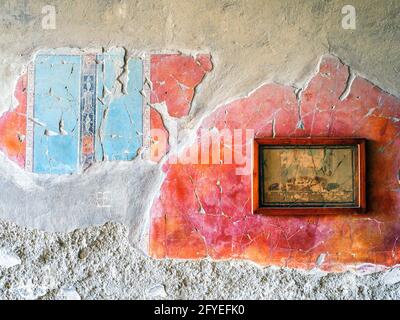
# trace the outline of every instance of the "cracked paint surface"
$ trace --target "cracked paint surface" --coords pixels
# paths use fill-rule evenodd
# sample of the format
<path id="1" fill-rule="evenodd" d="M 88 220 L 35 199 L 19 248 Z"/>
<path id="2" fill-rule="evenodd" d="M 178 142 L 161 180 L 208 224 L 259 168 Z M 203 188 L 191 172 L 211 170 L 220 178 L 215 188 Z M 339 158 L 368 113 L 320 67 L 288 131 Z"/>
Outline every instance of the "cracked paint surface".
<path id="1" fill-rule="evenodd" d="M 18 101 L 18 105 L 15 109 L 5 113 L 0 119 L 0 150 L 10 159 L 23 168 L 25 165 L 25 148 L 26 144 L 25 140 L 26 130 L 26 114 L 27 92 L 26 93 L 27 85 L 27 74 L 24 74 L 18 79 L 15 90 L 15 96 Z"/>
<path id="2" fill-rule="evenodd" d="M 142 61 L 138 58 L 131 57 L 127 63 L 128 79 L 125 86 L 120 87 L 121 83 L 118 76 L 115 64 L 122 66 L 124 62 L 124 52 L 118 53 L 102 55 L 101 60 L 103 64 L 98 64 L 98 92 L 103 94 L 98 98 L 97 111 L 97 127 L 96 131 L 101 134 L 96 134 L 96 158 L 98 161 L 107 160 L 131 160 L 136 156 L 139 149 L 142 145 L 143 127 L 143 120 L 142 97 L 140 93 L 142 89 L 143 79 L 143 72 Z M 122 90 L 124 94 L 116 98 L 112 95 Z"/>
<path id="3" fill-rule="evenodd" d="M 328 270 L 342 270 L 350 265 L 366 263 L 393 265 L 400 263 L 400 186 L 398 180 L 398 173 L 400 166 L 400 100 L 382 90 L 358 75 L 350 81 L 349 68 L 333 56 L 324 56 L 317 72 L 304 90 L 296 91 L 291 87 L 277 84 L 265 84 L 246 97 L 238 99 L 217 109 L 202 122 L 200 129 L 213 130 L 253 129 L 256 137 L 315 137 L 320 136 L 343 137 L 358 137 L 368 139 L 367 150 L 367 190 L 368 214 L 339 215 L 335 216 L 273 217 L 254 215 L 251 210 L 251 175 L 236 175 L 236 164 L 195 164 L 167 163 L 163 166 L 166 176 L 151 210 L 150 253 L 154 258 L 202 258 L 225 259 L 238 258 L 251 260 L 262 265 L 272 264 L 281 266 L 307 268 L 319 267 Z M 186 148 L 199 148 L 199 138 L 193 146 Z M 221 151 L 231 146 L 222 144 Z"/>
<path id="4" fill-rule="evenodd" d="M 152 88 L 150 100 L 151 104 L 165 102 L 169 115 L 177 118 L 188 115 L 196 87 L 203 79 L 206 74 L 212 69 L 211 56 L 206 54 L 199 54 L 195 57 L 177 54 L 153 54 L 150 61 L 151 65 L 150 77 L 152 84 Z"/>
<path id="5" fill-rule="evenodd" d="M 152 133 L 151 142 L 150 159 L 155 162 L 159 162 L 162 158 L 169 150 L 169 142 L 168 144 L 169 133 L 167 129 L 165 128 L 161 114 L 151 106 L 150 113 L 150 126 L 152 130 L 151 133 Z"/>
<path id="6" fill-rule="evenodd" d="M 1 128 L 0 146 L 9 158 L 27 170 L 38 173 L 69 174 L 83 171 L 95 162 L 110 160 L 131 160 L 136 157 L 143 143 L 144 130 L 143 99 L 144 71 L 143 60 L 138 57 L 127 58 L 124 48 L 115 48 L 100 54 L 90 53 L 38 54 L 34 62 L 34 70 L 29 81 L 32 81 L 32 105 L 28 105 L 29 114 L 25 117 L 27 105 L 27 83 L 29 77 L 25 75 L 16 88 L 16 95 L 21 104 L 18 108 L 0 117 Z M 187 115 L 197 86 L 212 68 L 210 55 L 200 53 L 196 57 L 179 54 L 150 54 L 150 76 L 152 84 L 150 99 L 152 103 L 165 103 L 171 116 L 176 117 Z M 153 108 L 149 107 L 149 120 L 152 131 L 151 138 L 150 159 L 157 162 L 169 151 L 168 136 L 161 115 Z M 28 135 L 25 143 L 25 134 L 29 126 Z M 25 166 L 26 156 L 29 160 Z"/>
<path id="7" fill-rule="evenodd" d="M 164 164 L 163 169 L 166 175 L 151 210 L 150 253 L 155 258 L 205 258 L 222 259 L 239 258 L 248 259 L 263 265 L 270 264 L 307 268 L 318 266 L 328 270 L 340 270 L 349 265 L 360 263 L 392 265 L 399 263 L 400 222 L 398 216 L 400 203 L 399 170 L 400 102 L 398 98 L 386 93 L 362 77 L 350 74 L 350 69 L 333 56 L 324 56 L 318 70 L 303 91 L 279 84 L 264 84 L 247 96 L 220 107 L 206 117 L 199 128 L 197 143 L 189 148 L 198 147 L 201 128 L 212 132 L 216 130 L 253 129 L 256 137 L 305 137 L 310 136 L 359 137 L 368 139 L 367 151 L 368 179 L 368 214 L 356 215 L 297 217 L 269 217 L 253 215 L 251 211 L 251 175 L 237 175 L 235 164 Z M 96 56 L 94 74 L 91 68 L 84 69 L 80 56 L 43 56 L 43 65 L 47 70 L 46 80 L 35 84 L 35 117 L 27 122 L 27 76 L 23 75 L 18 81 L 15 94 L 19 103 L 17 108 L 6 113 L 0 119 L 0 149 L 12 160 L 22 167 L 26 164 L 27 124 L 32 122 L 40 136 L 33 138 L 37 148 L 42 146 L 46 173 L 75 172 L 83 162 L 83 153 L 89 161 L 118 160 L 129 160 L 135 157 L 142 143 L 143 130 L 142 105 L 143 67 L 141 59 L 126 59 L 124 52 L 118 51 Z M 164 103 L 171 118 L 183 117 L 188 114 L 196 87 L 212 67 L 209 56 L 151 55 L 150 60 L 152 87 L 150 98 L 152 104 Z M 168 141 L 158 141 L 152 135 L 151 160 L 158 162 L 169 149 Z M 154 108 L 150 107 L 150 128 L 159 130 L 168 138 L 162 115 Z M 59 163 L 53 163 L 55 149 L 73 156 L 67 170 L 59 168 Z M 66 145 L 65 151 L 58 142 L 53 147 L 50 142 L 69 138 L 76 141 Z M 221 146 L 221 153 L 231 150 L 232 146 L 225 142 Z M 95 103 L 97 111 L 93 118 L 89 109 Z M 40 108 L 47 108 L 41 117 Z M 58 60 L 48 64 L 49 58 Z M 39 67 L 35 76 L 41 76 Z M 90 136 L 94 128 L 96 137 Z M 177 155 L 171 154 L 169 160 Z"/>
<path id="8" fill-rule="evenodd" d="M 34 125 L 33 146 L 33 172 L 57 174 L 72 173 L 78 171 L 79 159 L 79 144 L 80 134 L 79 130 L 80 98 L 80 69 L 81 61 L 80 56 L 70 55 L 38 55 L 35 61 L 35 73 L 34 78 L 35 87 L 34 98 L 34 117 L 35 121 Z M 60 129 L 60 123 L 62 120 L 65 134 L 61 134 Z"/>
<path id="9" fill-rule="evenodd" d="M 143 143 L 143 100 L 140 92 L 143 86 L 143 68 L 141 59 L 134 57 L 127 59 L 124 48 L 115 48 L 101 54 L 89 53 L 40 53 L 36 56 L 28 74 L 21 77 L 17 84 L 15 95 L 20 104 L 17 108 L 3 115 L 0 119 L 0 148 L 9 158 L 28 171 L 50 174 L 70 174 L 83 171 L 96 161 L 115 160 L 130 160 L 134 159 Z M 28 90 L 30 84 L 32 89 Z"/>

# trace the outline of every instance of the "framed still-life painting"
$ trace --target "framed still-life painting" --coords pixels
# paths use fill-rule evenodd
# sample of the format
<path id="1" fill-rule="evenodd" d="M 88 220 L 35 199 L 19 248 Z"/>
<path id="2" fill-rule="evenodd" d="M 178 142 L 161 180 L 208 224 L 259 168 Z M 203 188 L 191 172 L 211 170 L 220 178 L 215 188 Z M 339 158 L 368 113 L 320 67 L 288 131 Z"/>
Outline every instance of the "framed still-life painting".
<path id="1" fill-rule="evenodd" d="M 254 146 L 253 179 L 253 212 L 258 214 L 275 215 L 333 214 L 344 213 L 358 213 L 366 211 L 366 190 L 365 177 L 366 173 L 365 154 L 365 139 L 339 138 L 270 138 L 268 139 L 255 139 Z"/>

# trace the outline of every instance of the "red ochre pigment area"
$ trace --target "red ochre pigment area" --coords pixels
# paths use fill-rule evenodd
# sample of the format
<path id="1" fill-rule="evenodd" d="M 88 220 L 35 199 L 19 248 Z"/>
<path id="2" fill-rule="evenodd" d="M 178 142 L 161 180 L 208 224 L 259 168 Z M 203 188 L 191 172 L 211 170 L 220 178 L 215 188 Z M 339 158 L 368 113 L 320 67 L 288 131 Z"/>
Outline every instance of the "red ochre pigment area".
<path id="1" fill-rule="evenodd" d="M 185 55 L 173 54 L 156 54 L 151 56 L 150 76 L 152 84 L 152 88 L 150 100 L 152 104 L 165 102 L 169 115 L 173 117 L 180 117 L 188 115 L 196 86 L 202 81 L 206 73 L 212 70 L 211 55 L 204 54 L 200 54 L 195 57 Z"/>
<path id="2" fill-rule="evenodd" d="M 151 152 L 150 159 L 155 162 L 159 162 L 162 158 L 169 150 L 169 145 L 168 141 L 169 137 L 169 133 L 166 129 L 163 122 L 162 118 L 159 112 L 152 107 L 150 109 L 150 126 L 152 130 L 151 133 Z"/>
<path id="3" fill-rule="evenodd" d="M 25 140 L 26 130 L 26 114 L 27 92 L 26 90 L 27 86 L 27 75 L 25 74 L 18 79 L 15 91 L 15 96 L 18 102 L 18 106 L 14 109 L 3 114 L 0 118 L 0 150 L 10 159 L 17 163 L 20 167 L 24 168 L 25 164 L 25 154 L 26 144 Z"/>
<path id="4" fill-rule="evenodd" d="M 150 252 L 154 258 L 177 258 L 248 259 L 262 265 L 274 265 L 309 269 L 318 266 L 325 270 L 338 271 L 360 264 L 369 263 L 387 265 L 394 265 L 400 263 L 400 186 L 398 180 L 398 172 L 400 168 L 400 103 L 399 99 L 383 91 L 368 81 L 358 76 L 354 79 L 349 94 L 341 99 L 349 77 L 349 68 L 333 56 L 324 56 L 320 64 L 319 71 L 311 80 L 307 87 L 297 99 L 292 87 L 274 84 L 264 85 L 249 95 L 219 108 L 202 122 L 201 129 L 253 129 L 256 137 L 301 137 L 305 136 L 360 137 L 368 139 L 367 150 L 367 182 L 368 214 L 327 216 L 279 217 L 254 215 L 251 211 L 251 175 L 236 175 L 236 164 L 165 164 L 163 168 L 166 173 L 159 195 L 155 200 L 151 208 Z"/>

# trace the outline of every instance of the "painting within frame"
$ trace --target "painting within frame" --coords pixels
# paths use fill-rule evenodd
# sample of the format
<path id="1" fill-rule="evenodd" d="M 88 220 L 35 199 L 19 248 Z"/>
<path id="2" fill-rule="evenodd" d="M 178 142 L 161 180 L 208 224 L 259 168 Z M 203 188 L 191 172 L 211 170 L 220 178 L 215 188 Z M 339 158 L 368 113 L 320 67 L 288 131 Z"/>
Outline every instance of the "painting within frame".
<path id="1" fill-rule="evenodd" d="M 254 144 L 253 193 L 253 213 L 273 215 L 333 214 L 342 213 L 358 213 L 366 211 L 365 171 L 365 140 L 349 138 L 269 138 L 265 139 L 255 139 Z"/>

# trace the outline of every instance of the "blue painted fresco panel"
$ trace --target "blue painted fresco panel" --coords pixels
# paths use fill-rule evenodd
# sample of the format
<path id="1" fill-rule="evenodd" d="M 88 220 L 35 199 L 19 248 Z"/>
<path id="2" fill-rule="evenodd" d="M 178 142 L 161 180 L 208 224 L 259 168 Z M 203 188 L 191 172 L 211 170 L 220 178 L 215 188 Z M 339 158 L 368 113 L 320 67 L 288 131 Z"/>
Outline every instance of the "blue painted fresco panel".
<path id="1" fill-rule="evenodd" d="M 136 156 L 139 149 L 143 143 L 143 117 L 142 96 L 140 92 L 143 86 L 143 71 L 142 60 L 138 58 L 131 58 L 128 62 L 128 80 L 125 90 L 125 94 L 117 98 L 103 97 L 102 92 L 115 92 L 116 84 L 116 71 L 114 67 L 119 61 L 114 61 L 117 59 L 123 59 L 123 56 L 117 56 L 110 54 L 104 54 L 101 58 L 104 62 L 104 68 L 98 67 L 98 85 L 97 92 L 101 94 L 100 99 L 104 103 L 98 103 L 97 122 L 96 157 L 97 161 L 106 160 L 131 160 Z"/>
<path id="2" fill-rule="evenodd" d="M 36 57 L 35 66 L 35 82 L 34 115 L 35 120 L 34 131 L 33 171 L 37 173 L 62 174 L 68 174 L 78 171 L 79 127 L 80 75 L 81 60 L 80 56 L 64 55 L 40 55 Z M 60 130 L 60 123 L 64 130 Z"/>

